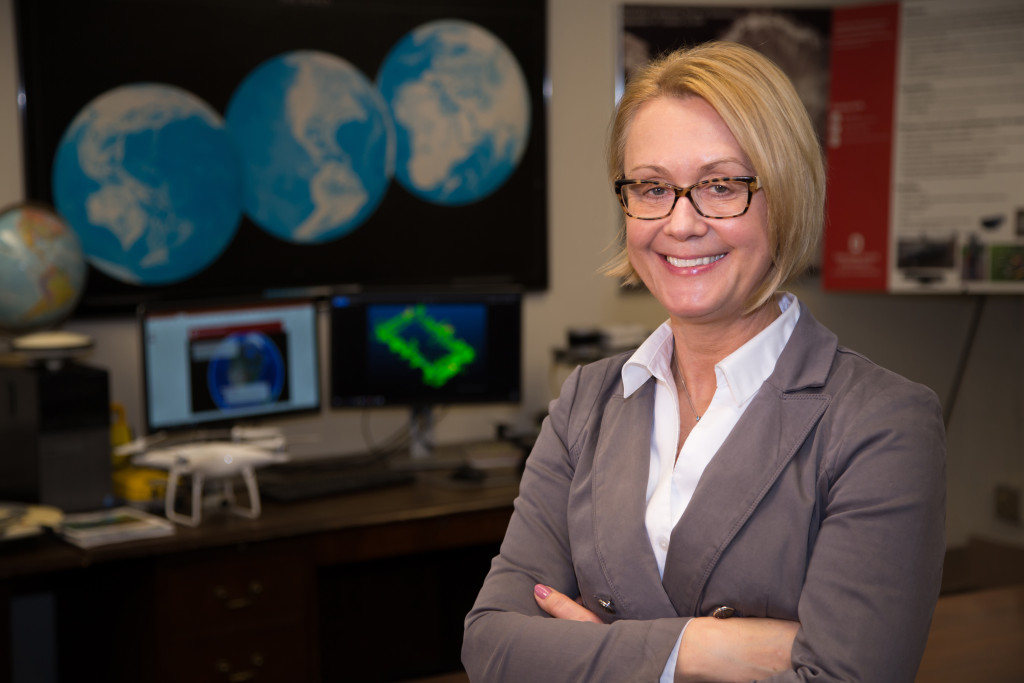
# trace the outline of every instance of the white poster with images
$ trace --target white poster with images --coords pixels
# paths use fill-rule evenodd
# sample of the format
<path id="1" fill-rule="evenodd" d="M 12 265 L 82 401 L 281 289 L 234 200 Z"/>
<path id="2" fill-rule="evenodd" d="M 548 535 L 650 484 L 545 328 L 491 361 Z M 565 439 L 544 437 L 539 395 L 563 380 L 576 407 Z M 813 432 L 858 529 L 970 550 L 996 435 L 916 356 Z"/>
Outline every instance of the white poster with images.
<path id="1" fill-rule="evenodd" d="M 901 7 L 895 147 L 891 214 L 889 291 L 897 292 L 1024 292 L 1024 4 L 1016 0 L 904 0 Z"/>

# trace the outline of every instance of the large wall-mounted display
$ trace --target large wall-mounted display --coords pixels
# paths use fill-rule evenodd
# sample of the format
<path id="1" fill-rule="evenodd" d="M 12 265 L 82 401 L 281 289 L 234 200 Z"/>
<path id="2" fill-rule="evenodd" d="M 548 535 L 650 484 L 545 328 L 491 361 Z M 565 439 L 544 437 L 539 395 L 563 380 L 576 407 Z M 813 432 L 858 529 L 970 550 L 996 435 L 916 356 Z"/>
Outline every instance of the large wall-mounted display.
<path id="1" fill-rule="evenodd" d="M 545 78 L 546 13 L 544 0 L 436 0 L 402 1 L 222 0 L 104 0 L 70 4 L 54 0 L 16 0 L 27 191 L 30 198 L 53 204 L 79 234 L 90 268 L 79 313 L 126 311 L 148 301 L 346 287 L 547 286 Z"/>

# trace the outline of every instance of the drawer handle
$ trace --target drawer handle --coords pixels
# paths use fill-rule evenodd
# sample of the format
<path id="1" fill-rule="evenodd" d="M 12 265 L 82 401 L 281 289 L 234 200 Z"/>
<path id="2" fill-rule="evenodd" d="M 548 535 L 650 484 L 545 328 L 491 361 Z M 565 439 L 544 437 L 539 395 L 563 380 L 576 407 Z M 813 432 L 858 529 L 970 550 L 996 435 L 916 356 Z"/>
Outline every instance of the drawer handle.
<path id="1" fill-rule="evenodd" d="M 256 602 L 256 597 L 263 593 L 263 584 L 257 580 L 251 580 L 247 586 L 248 595 L 240 597 L 230 597 L 228 591 L 224 587 L 219 585 L 214 588 L 214 593 L 217 598 L 221 600 L 223 605 L 226 609 L 233 610 L 245 608 L 252 606 Z"/>
<path id="2" fill-rule="evenodd" d="M 219 673 L 226 674 L 226 680 L 230 683 L 242 683 L 255 679 L 258 675 L 258 667 L 262 666 L 263 662 L 263 658 L 261 653 L 257 652 L 252 654 L 251 662 L 257 668 L 234 672 L 231 672 L 229 662 L 225 659 L 218 659 L 216 663 L 216 667 Z"/>

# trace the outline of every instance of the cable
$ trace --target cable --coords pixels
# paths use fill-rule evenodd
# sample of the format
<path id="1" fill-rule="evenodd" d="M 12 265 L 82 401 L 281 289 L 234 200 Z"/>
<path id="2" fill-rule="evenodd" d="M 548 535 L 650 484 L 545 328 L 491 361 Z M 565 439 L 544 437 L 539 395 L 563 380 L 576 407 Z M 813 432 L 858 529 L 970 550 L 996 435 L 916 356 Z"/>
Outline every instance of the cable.
<path id="1" fill-rule="evenodd" d="M 987 299 L 987 295 L 980 295 L 976 297 L 976 302 L 963 348 L 954 371 L 952 387 L 944 409 L 944 427 L 948 430 L 954 407 L 958 398 L 961 386 L 980 325 L 982 315 Z"/>
<path id="2" fill-rule="evenodd" d="M 363 410 L 361 418 L 361 429 L 364 442 L 367 448 L 369 460 L 384 459 L 407 448 L 411 445 L 412 432 L 411 427 L 411 418 L 391 434 L 385 437 L 381 443 L 376 443 L 370 427 L 370 416 L 373 411 Z M 435 406 L 430 409 L 434 411 L 432 426 L 436 427 L 447 414 L 447 406 Z"/>

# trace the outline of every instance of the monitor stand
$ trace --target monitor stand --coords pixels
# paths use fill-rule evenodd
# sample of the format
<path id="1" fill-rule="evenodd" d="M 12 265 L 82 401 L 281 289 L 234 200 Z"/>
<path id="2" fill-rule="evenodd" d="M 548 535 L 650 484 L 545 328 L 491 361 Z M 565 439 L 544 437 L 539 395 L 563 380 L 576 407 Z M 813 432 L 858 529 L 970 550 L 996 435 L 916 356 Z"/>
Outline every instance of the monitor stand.
<path id="1" fill-rule="evenodd" d="M 435 423 L 435 406 L 428 404 L 422 404 L 410 407 L 409 422 L 409 449 L 407 454 L 400 454 L 390 460 L 391 469 L 422 470 L 453 469 L 466 463 L 465 454 L 461 448 L 435 447 L 434 429 Z"/>
<path id="2" fill-rule="evenodd" d="M 426 460 L 432 456 L 434 448 L 434 412 L 432 407 L 428 405 L 417 405 L 410 408 L 409 434 L 410 439 L 409 456 L 411 460 Z"/>

